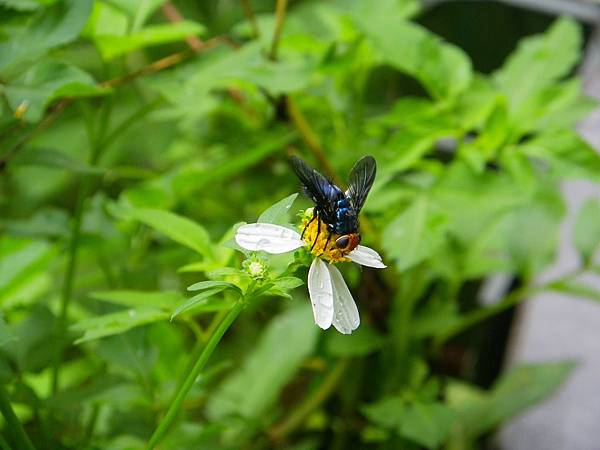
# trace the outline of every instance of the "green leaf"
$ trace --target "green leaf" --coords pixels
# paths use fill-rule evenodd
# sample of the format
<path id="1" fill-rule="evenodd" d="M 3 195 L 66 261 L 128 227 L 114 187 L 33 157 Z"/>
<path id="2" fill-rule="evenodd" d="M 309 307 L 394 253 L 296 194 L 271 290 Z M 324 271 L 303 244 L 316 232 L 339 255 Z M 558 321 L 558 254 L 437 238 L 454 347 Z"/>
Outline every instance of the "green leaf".
<path id="1" fill-rule="evenodd" d="M 155 209 L 143 208 L 129 208 L 124 211 L 124 214 L 141 222 L 155 229 L 175 241 L 198 252 L 206 258 L 211 259 L 214 257 L 212 246 L 209 235 L 203 227 L 195 222 L 189 219 L 167 211 Z"/>
<path id="2" fill-rule="evenodd" d="M 465 90 L 470 83 L 473 75 L 470 61 L 466 54 L 457 47 L 445 42 L 419 25 L 402 19 L 402 12 L 395 12 L 402 3 L 391 0 L 387 0 L 385 5 L 378 4 L 376 8 L 370 7 L 355 19 L 359 27 L 363 29 L 370 40 L 381 55 L 384 61 L 419 80 L 431 95 L 441 99 L 456 96 Z"/>
<path id="3" fill-rule="evenodd" d="M 272 286 L 265 293 L 266 295 L 275 296 L 286 298 L 292 300 L 293 298 L 289 292 L 297 287 L 304 285 L 304 281 L 298 278 L 294 277 L 281 277 L 272 281 Z"/>
<path id="4" fill-rule="evenodd" d="M 444 442 L 454 423 L 455 418 L 455 414 L 451 409 L 444 405 L 439 403 L 429 403 L 415 402 L 406 409 L 400 431 L 401 435 L 418 443 L 429 449 L 436 449 Z"/>
<path id="5" fill-rule="evenodd" d="M 372 327 L 367 325 L 361 325 L 356 331 L 349 335 L 343 335 L 336 332 L 328 333 L 325 347 L 328 353 L 334 356 L 343 357 L 354 357 L 367 355 L 377 351 L 383 347 L 386 342 L 386 338 Z"/>
<path id="6" fill-rule="evenodd" d="M 241 293 L 241 291 L 239 287 L 231 283 L 226 282 L 222 281 L 202 281 L 189 286 L 187 289 L 189 291 L 196 291 L 209 289 L 217 287 L 221 287 L 224 289 L 231 289 Z"/>
<path id="7" fill-rule="evenodd" d="M 600 291 L 594 288 L 578 282 L 574 281 L 561 281 L 552 283 L 548 287 L 548 289 L 568 295 L 583 298 L 589 299 L 600 303 Z"/>
<path id="8" fill-rule="evenodd" d="M 197 23 L 185 20 L 180 22 L 148 26 L 136 32 L 122 36 L 116 35 L 95 35 L 95 41 L 104 59 L 110 59 L 145 47 L 180 41 L 188 37 L 198 35 L 204 31 L 204 27 Z"/>
<path id="9" fill-rule="evenodd" d="M 231 300 L 219 297 L 215 297 L 215 295 L 229 288 L 223 285 L 206 290 L 205 290 L 189 299 L 185 300 L 182 304 L 175 308 L 171 316 L 171 320 L 184 313 L 190 312 L 194 313 L 220 311 L 220 310 L 229 309 L 233 306 L 233 302 Z"/>
<path id="10" fill-rule="evenodd" d="M 216 420 L 230 416 L 239 416 L 249 419 L 261 419 L 267 408 L 273 404 L 282 388 L 292 379 L 306 357 L 313 352 L 319 333 L 318 328 L 314 326 L 311 309 L 307 303 L 300 306 L 292 308 L 271 321 L 240 369 L 233 372 L 217 389 L 208 401 L 207 410 L 209 417 Z"/>
<path id="11" fill-rule="evenodd" d="M 17 304 L 30 303 L 51 286 L 52 280 L 49 271 L 49 266 L 56 254 L 55 249 L 46 242 L 42 240 L 19 239 L 6 236 L 0 239 L 0 303 L 4 309 Z"/>
<path id="12" fill-rule="evenodd" d="M 0 73 L 5 73 L 12 66 L 38 57 L 51 48 L 71 42 L 76 38 L 83 27 L 91 11 L 92 5 L 92 0 L 63 0 L 58 1 L 46 8 L 38 10 L 24 26 L 18 28 L 12 32 L 9 39 L 0 42 Z"/>
<path id="13" fill-rule="evenodd" d="M 405 270 L 430 257 L 443 242 L 445 233 L 445 220 L 443 215 L 433 210 L 427 197 L 420 196 L 405 210 L 389 223 L 383 233 L 385 239 L 382 244 L 388 256 L 395 260 L 399 270 Z"/>
<path id="14" fill-rule="evenodd" d="M 88 97 L 108 94 L 110 89 L 98 87 L 95 81 L 89 74 L 74 66 L 60 61 L 45 59 L 30 67 L 2 89 L 13 111 L 21 106 L 26 108 L 23 118 L 28 121 L 37 121 L 41 118 L 45 108 L 54 100 L 64 97 Z"/>
<path id="15" fill-rule="evenodd" d="M 532 157 L 537 158 L 547 163 L 554 176 L 560 179 L 579 179 L 584 178 L 596 182 L 600 182 L 600 155 L 572 129 L 554 129 L 546 132 L 520 146 L 519 150 Z"/>
<path id="16" fill-rule="evenodd" d="M 11 331 L 5 322 L 3 318 L 0 318 L 0 348 L 1 348 L 7 344 L 15 340 L 15 337 L 13 336 Z"/>
<path id="17" fill-rule="evenodd" d="M 579 59 L 582 42 L 582 36 L 581 27 L 572 19 L 564 17 L 556 20 L 545 34 L 527 38 L 521 41 L 517 49 L 508 59 L 502 68 L 497 71 L 494 75 L 502 90 L 508 94 L 512 111 L 516 110 L 530 97 L 562 77 L 569 74 Z"/>
<path id="18" fill-rule="evenodd" d="M 172 291 L 151 292 L 127 290 L 119 290 L 117 291 L 98 291 L 90 293 L 90 297 L 97 300 L 100 300 L 119 305 L 134 308 L 144 306 L 151 306 L 156 308 L 170 310 L 172 307 L 183 299 L 182 295 L 178 292 Z"/>
<path id="19" fill-rule="evenodd" d="M 284 225 L 289 223 L 289 212 L 291 207 L 298 195 L 299 194 L 295 193 L 281 200 L 270 207 L 261 214 L 257 220 L 258 223 L 269 223 L 273 224 Z"/>
<path id="20" fill-rule="evenodd" d="M 376 403 L 362 408 L 370 421 L 385 428 L 395 429 L 398 434 L 430 449 L 436 449 L 442 444 L 450 432 L 454 423 L 456 414 L 453 410 L 443 404 L 430 402 L 410 402 L 400 397 L 388 397 Z"/>
<path id="21" fill-rule="evenodd" d="M 85 163 L 75 159 L 64 153 L 56 150 L 44 148 L 37 148 L 33 149 L 27 149 L 27 151 L 21 152 L 13 159 L 13 164 L 24 166 L 35 166 L 48 167 L 67 170 L 72 172 L 79 173 L 94 174 L 99 175 L 107 173 L 106 169 L 91 166 Z"/>
<path id="22" fill-rule="evenodd" d="M 279 151 L 293 141 L 296 137 L 296 132 L 273 131 L 254 145 L 237 154 L 228 156 L 221 161 L 209 167 L 203 166 L 201 168 L 194 166 L 183 167 L 173 181 L 173 186 L 180 195 L 188 195 L 200 191 L 212 183 L 219 182 L 223 182 L 260 162 L 268 156 Z"/>
<path id="23" fill-rule="evenodd" d="M 456 412 L 458 416 L 455 427 L 458 432 L 471 438 L 476 438 L 490 431 L 506 420 L 522 412 L 553 394 L 558 388 L 569 376 L 575 367 L 575 363 L 546 363 L 528 365 L 515 368 L 506 374 L 494 385 L 489 393 L 474 396 L 472 395 L 450 398 L 452 407 Z"/>
<path id="24" fill-rule="evenodd" d="M 84 332 L 83 336 L 76 340 L 74 344 L 80 344 L 104 337 L 123 333 L 133 328 L 160 321 L 166 320 L 170 317 L 168 313 L 153 307 L 139 307 L 139 308 L 116 312 L 86 319 L 80 321 L 71 326 L 71 330 L 78 332 Z"/>
<path id="25" fill-rule="evenodd" d="M 131 23 L 131 29 L 136 32 L 147 20 L 166 0 L 106 0 L 106 2 L 124 12 L 128 17 Z"/>
<path id="26" fill-rule="evenodd" d="M 600 246 L 600 201 L 597 199 L 590 199 L 581 207 L 577 215 L 573 230 L 573 243 L 575 247 L 581 254 L 585 260 L 589 260 L 593 256 Z"/>

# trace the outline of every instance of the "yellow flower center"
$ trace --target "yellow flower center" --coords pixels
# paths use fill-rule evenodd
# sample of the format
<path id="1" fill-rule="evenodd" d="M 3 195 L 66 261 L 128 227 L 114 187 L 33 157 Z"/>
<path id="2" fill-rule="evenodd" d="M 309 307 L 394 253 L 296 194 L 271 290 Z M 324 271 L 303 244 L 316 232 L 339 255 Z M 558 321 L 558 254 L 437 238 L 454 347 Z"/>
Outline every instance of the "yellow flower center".
<path id="1" fill-rule="evenodd" d="M 331 263 L 338 262 L 350 262 L 351 260 L 345 256 L 346 253 L 336 247 L 336 239 L 342 235 L 330 233 L 326 224 L 316 218 L 311 223 L 311 218 L 305 215 L 302 220 L 302 223 L 299 227 L 304 233 L 303 239 L 310 250 L 312 246 L 311 253 Z"/>

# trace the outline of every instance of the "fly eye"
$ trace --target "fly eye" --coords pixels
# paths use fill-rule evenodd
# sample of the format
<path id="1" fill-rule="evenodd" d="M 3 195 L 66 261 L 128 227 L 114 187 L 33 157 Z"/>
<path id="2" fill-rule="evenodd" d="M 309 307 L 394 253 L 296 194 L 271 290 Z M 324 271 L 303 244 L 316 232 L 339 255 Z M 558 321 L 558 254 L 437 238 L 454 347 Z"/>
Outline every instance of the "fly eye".
<path id="1" fill-rule="evenodd" d="M 347 248 L 350 240 L 348 236 L 342 236 L 337 239 L 336 238 L 335 244 L 338 249 L 342 250 Z"/>

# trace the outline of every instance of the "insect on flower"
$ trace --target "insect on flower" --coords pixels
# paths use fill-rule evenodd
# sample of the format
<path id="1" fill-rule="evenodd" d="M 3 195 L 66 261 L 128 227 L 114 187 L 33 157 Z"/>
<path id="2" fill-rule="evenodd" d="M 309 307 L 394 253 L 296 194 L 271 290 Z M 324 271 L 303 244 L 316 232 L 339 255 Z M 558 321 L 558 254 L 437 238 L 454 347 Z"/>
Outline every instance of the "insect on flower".
<path id="1" fill-rule="evenodd" d="M 300 158 L 293 156 L 291 160 L 295 172 L 303 184 L 304 193 L 315 203 L 312 217 L 303 230 L 302 237 L 315 218 L 318 222 L 317 234 L 311 248 L 313 250 L 321 230 L 320 221 L 325 223 L 327 230 L 327 239 L 324 246 L 324 251 L 328 250 L 328 245 L 333 235 L 339 236 L 335 239 L 335 247 L 343 253 L 352 251 L 360 242 L 360 235 L 358 231 L 358 215 L 367 197 L 375 178 L 376 170 L 376 163 L 373 157 L 365 156 L 356 163 L 349 174 L 349 189 L 345 192 L 314 169 L 310 167 Z"/>
<path id="2" fill-rule="evenodd" d="M 340 333 L 349 334 L 359 326 L 360 318 L 356 304 L 340 272 L 333 263 L 342 262 L 354 262 L 364 266 L 379 268 L 386 268 L 378 252 L 360 244 L 360 236 L 358 228 L 358 215 L 364 203 L 375 178 L 376 164 L 372 157 L 366 156 L 357 162 L 350 173 L 348 190 L 344 192 L 337 186 L 296 156 L 291 159 L 294 170 L 302 182 L 304 192 L 316 205 L 305 212 L 300 226 L 301 234 L 290 228 L 268 223 L 259 223 L 243 225 L 237 229 L 235 239 L 238 245 L 247 250 L 279 254 L 293 251 L 301 247 L 306 247 L 314 257 L 309 269 L 307 284 L 312 305 L 315 322 L 321 328 L 326 329 L 333 325 Z"/>

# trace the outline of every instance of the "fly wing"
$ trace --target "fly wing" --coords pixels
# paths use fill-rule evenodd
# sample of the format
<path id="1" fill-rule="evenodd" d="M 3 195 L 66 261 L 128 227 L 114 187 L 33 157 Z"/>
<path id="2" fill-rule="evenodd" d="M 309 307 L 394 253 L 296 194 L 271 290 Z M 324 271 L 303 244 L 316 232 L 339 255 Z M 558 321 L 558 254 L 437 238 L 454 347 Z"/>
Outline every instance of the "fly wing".
<path id="1" fill-rule="evenodd" d="M 376 173 L 376 160 L 371 156 L 365 156 L 356 163 L 350 172 L 349 181 L 349 187 L 345 194 L 351 201 L 353 206 L 357 213 L 361 210 L 374 181 Z"/>
<path id="2" fill-rule="evenodd" d="M 295 173 L 301 181 L 307 194 L 322 211 L 326 217 L 323 218 L 327 221 L 331 218 L 335 218 L 335 203 L 338 198 L 343 195 L 342 191 L 316 170 L 307 165 L 303 160 L 293 155 L 290 159 Z"/>

